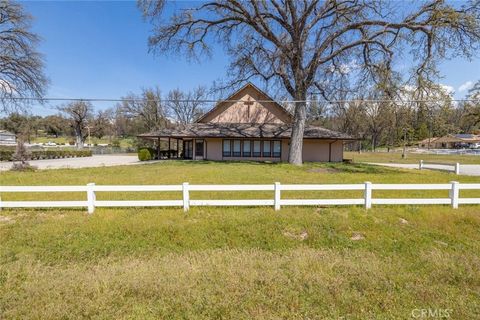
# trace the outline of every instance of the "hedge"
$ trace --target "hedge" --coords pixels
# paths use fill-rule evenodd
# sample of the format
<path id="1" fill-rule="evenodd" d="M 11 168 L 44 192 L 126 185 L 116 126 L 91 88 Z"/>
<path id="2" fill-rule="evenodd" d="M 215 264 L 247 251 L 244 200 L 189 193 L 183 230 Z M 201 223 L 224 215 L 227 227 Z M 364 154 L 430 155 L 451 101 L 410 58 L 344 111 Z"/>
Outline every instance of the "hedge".
<path id="1" fill-rule="evenodd" d="M 92 150 L 34 150 L 30 152 L 30 160 L 49 159 L 66 158 L 81 157 L 85 157 L 92 156 Z M 13 161 L 13 155 L 16 151 L 13 149 L 0 149 L 0 161 Z"/>

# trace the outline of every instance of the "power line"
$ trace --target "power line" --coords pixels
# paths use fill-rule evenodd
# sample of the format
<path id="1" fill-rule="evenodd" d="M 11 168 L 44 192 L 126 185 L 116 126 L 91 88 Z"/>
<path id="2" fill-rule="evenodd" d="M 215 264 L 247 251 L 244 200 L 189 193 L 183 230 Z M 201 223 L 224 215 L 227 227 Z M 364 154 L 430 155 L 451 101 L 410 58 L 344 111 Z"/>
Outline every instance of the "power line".
<path id="1" fill-rule="evenodd" d="M 68 98 L 48 97 L 44 98 L 24 97 L 10 97 L 5 99 L 24 101 L 68 101 L 81 102 L 79 101 L 88 102 L 177 102 L 186 103 L 190 102 L 203 103 L 217 103 L 224 102 L 228 103 L 243 102 L 249 102 L 246 100 L 226 100 L 218 99 L 220 100 L 202 99 L 197 100 L 191 99 L 153 99 L 131 98 Z M 442 102 L 446 101 L 441 99 L 427 100 L 414 99 L 412 100 L 378 99 L 352 99 L 350 100 L 319 101 L 322 103 L 330 104 L 341 103 L 359 103 L 366 102 L 370 103 L 374 102 L 379 103 L 391 102 L 396 103 L 414 103 Z M 255 102 L 266 103 L 285 103 L 318 102 L 317 100 L 313 100 L 255 100 Z M 447 101 L 456 102 L 480 102 L 480 99 L 450 99 Z"/>

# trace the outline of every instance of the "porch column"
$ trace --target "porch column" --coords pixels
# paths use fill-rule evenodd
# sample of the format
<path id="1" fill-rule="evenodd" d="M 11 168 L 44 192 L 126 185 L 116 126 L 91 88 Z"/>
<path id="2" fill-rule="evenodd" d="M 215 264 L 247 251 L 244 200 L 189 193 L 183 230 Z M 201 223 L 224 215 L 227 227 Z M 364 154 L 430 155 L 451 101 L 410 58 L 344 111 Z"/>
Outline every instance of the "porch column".
<path id="1" fill-rule="evenodd" d="M 160 160 L 161 158 L 160 142 L 160 136 L 157 140 L 157 159 Z"/>
<path id="2" fill-rule="evenodd" d="M 168 157 L 170 160 L 171 156 L 171 152 L 170 154 L 171 146 L 171 139 L 169 136 L 168 141 Z"/>
<path id="3" fill-rule="evenodd" d="M 176 143 L 177 158 L 181 157 L 180 156 L 179 149 L 180 151 L 179 144 L 179 140 L 178 138 L 176 139 L 177 145 Z"/>

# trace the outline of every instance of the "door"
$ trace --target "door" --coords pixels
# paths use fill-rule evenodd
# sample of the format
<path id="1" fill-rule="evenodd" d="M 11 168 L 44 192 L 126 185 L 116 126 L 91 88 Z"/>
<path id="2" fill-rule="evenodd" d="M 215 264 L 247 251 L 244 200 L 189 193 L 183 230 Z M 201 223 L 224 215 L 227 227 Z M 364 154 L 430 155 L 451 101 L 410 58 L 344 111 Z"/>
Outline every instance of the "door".
<path id="1" fill-rule="evenodd" d="M 195 159 L 197 159 L 202 160 L 204 157 L 204 140 L 195 140 Z"/>
<path id="2" fill-rule="evenodd" d="M 183 142 L 183 145 L 184 159 L 192 159 L 193 157 L 193 140 L 187 140 Z"/>

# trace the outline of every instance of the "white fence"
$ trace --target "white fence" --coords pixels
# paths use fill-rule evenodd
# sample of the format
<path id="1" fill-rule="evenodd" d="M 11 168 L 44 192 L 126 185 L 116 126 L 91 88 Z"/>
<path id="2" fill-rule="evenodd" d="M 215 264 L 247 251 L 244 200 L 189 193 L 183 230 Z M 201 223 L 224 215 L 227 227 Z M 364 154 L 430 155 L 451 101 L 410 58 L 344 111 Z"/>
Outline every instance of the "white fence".
<path id="1" fill-rule="evenodd" d="M 427 162 L 423 160 L 420 160 L 419 165 L 419 170 L 426 169 L 438 170 L 442 170 L 451 171 L 458 175 L 460 174 L 460 163 L 443 163 L 431 162 Z M 433 165 L 434 167 L 431 166 Z"/>
<path id="2" fill-rule="evenodd" d="M 458 209 L 458 204 L 480 204 L 480 198 L 460 198 L 459 190 L 480 190 L 480 183 L 473 184 L 454 182 L 444 184 L 374 184 L 370 182 L 359 184 L 281 184 L 277 182 L 273 184 L 257 185 L 190 185 L 186 183 L 179 185 L 96 185 L 92 183 L 82 186 L 0 186 L 0 195 L 4 193 L 71 192 L 86 192 L 86 200 L 82 201 L 2 201 L 0 197 L 0 208 L 38 208 L 69 207 L 86 207 L 89 213 L 93 213 L 96 207 L 183 207 L 184 211 L 188 211 L 191 206 L 273 206 L 276 210 L 280 210 L 281 206 L 290 206 L 351 205 L 363 205 L 367 209 L 374 205 L 399 205 L 410 204 L 419 205 L 446 204 Z M 190 191 L 273 191 L 274 195 L 273 199 L 209 200 L 202 200 L 190 199 Z M 182 200 L 96 200 L 96 192 L 182 192 Z M 363 197 L 359 198 L 335 199 L 281 199 L 281 191 L 345 191 L 353 190 L 363 191 Z M 373 190 L 449 190 L 449 198 L 373 198 Z"/>

